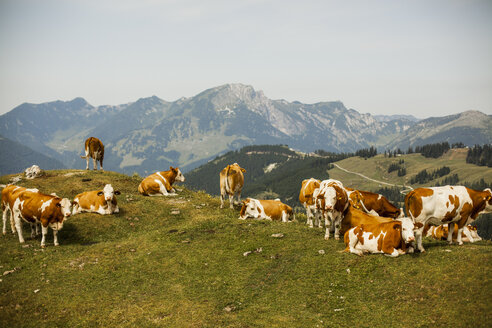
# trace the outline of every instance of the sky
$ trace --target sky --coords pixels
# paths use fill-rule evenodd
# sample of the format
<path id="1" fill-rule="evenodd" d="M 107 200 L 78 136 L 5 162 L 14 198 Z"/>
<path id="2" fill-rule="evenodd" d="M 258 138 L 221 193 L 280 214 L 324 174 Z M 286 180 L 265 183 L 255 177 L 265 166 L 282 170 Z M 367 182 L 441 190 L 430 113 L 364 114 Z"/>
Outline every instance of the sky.
<path id="1" fill-rule="evenodd" d="M 406 114 L 421 118 L 450 115 L 473 109 L 492 115 L 492 0 L 343 0 L 337 1 L 239 0 L 0 0 L 0 115 L 25 102 L 38 103 L 82 97 L 94 106 L 123 104 L 154 95 L 167 101 L 193 96 L 204 90 L 228 83 L 243 83 L 263 91 L 268 98 L 313 103 L 324 101 L 342 101 L 347 108 L 375 115 Z"/>

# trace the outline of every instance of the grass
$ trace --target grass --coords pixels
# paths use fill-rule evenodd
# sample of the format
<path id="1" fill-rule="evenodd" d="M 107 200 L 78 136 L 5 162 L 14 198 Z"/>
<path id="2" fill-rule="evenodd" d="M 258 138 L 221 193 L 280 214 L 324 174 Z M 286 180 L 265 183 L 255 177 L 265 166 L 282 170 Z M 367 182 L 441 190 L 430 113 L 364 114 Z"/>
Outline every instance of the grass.
<path id="1" fill-rule="evenodd" d="M 79 175 L 63 176 L 80 171 L 48 171 L 45 177 L 17 184 L 29 187 L 37 187 L 42 191 L 72 198 L 79 192 L 101 188 L 107 182 L 122 192 L 118 199 L 121 212 L 117 215 L 79 214 L 69 219 L 59 234 L 60 247 L 54 247 L 50 231 L 45 249 L 40 249 L 40 239 L 27 239 L 26 246 L 20 246 L 17 236 L 10 235 L 0 237 L 0 273 L 16 270 L 0 277 L 0 327 L 85 327 L 89 326 L 148 327 L 438 327 L 460 326 L 487 327 L 492 317 L 491 242 L 487 241 L 461 246 L 449 246 L 444 242 L 425 239 L 426 253 L 392 258 L 376 255 L 360 257 L 343 252 L 343 241 L 323 240 L 323 231 L 306 227 L 304 215 L 298 215 L 298 222 L 288 223 L 238 220 L 238 210 L 219 209 L 220 200 L 205 193 L 182 189 L 177 197 L 146 197 L 136 194 L 139 179 L 112 172 L 84 172 Z M 273 233 L 284 233 L 284 238 L 272 238 Z M 0 183 L 6 183 L 9 177 L 0 177 Z M 27 238 L 30 230 L 26 224 L 24 231 Z"/>

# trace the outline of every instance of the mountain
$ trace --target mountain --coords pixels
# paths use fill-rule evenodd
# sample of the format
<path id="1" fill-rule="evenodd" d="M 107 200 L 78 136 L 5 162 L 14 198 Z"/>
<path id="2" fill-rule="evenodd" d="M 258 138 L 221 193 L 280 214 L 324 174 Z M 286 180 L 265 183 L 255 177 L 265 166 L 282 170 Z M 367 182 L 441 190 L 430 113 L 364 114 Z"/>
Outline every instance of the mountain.
<path id="1" fill-rule="evenodd" d="M 0 135 L 0 152 L 1 156 L 0 165 L 0 175 L 12 174 L 22 172 L 27 168 L 35 164 L 44 169 L 61 169 L 65 167 L 61 162 L 33 150 L 26 146 L 11 140 Z"/>
<path id="2" fill-rule="evenodd" d="M 358 149 L 374 146 L 379 148 L 396 147 L 408 141 L 408 137 L 400 138 L 419 122 L 408 116 L 382 119 L 347 108 L 340 102 L 323 102 L 312 104 L 270 99 L 250 86 L 241 84 L 227 84 L 206 90 L 195 96 L 169 102 L 154 96 L 140 99 L 134 102 L 117 106 L 104 106 L 94 107 L 81 98 L 66 102 L 58 101 L 41 104 L 22 104 L 0 118 L 0 130 L 11 139 L 60 161 L 69 168 L 84 168 L 85 162 L 78 157 L 83 151 L 84 140 L 91 135 L 101 139 L 105 145 L 105 168 L 130 174 L 134 172 L 144 175 L 173 166 L 178 166 L 184 171 L 190 170 L 220 155 L 247 145 L 262 144 L 286 144 L 295 149 L 305 152 L 321 149 L 331 152 L 352 152 Z M 458 135 L 462 131 L 472 134 L 478 131 L 471 125 L 463 125 L 453 134 Z M 492 132 L 480 133 L 469 140 L 489 140 Z M 431 131 L 424 127 L 422 133 Z"/>
<path id="3" fill-rule="evenodd" d="M 414 122 L 418 122 L 420 119 L 417 118 L 412 115 L 374 115 L 373 117 L 377 120 L 381 122 L 388 122 L 390 121 L 403 119 Z"/>
<path id="4" fill-rule="evenodd" d="M 461 142 L 468 146 L 472 146 L 476 144 L 488 144 L 492 143 L 492 115 L 487 115 L 478 111 L 467 111 L 459 114 L 442 117 L 433 117 L 419 121 L 387 145 L 389 149 L 398 147 L 404 149 L 416 146 L 447 141 L 451 144 Z"/>

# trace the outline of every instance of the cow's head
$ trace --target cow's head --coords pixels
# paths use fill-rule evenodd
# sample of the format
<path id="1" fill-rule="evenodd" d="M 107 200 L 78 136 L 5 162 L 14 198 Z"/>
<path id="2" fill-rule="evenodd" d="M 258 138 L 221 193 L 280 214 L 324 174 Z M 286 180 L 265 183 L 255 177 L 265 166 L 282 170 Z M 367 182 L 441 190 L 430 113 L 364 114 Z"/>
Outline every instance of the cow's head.
<path id="1" fill-rule="evenodd" d="M 251 217 L 256 218 L 260 216 L 260 210 L 255 199 L 247 198 L 248 199 L 242 201 L 242 206 L 239 219 L 243 219 L 243 220 L 249 217 Z"/>
<path id="2" fill-rule="evenodd" d="M 176 181 L 183 182 L 185 181 L 185 177 L 184 176 L 178 167 L 174 168 L 171 165 L 170 170 L 176 175 L 175 180 Z"/>
<path id="3" fill-rule="evenodd" d="M 492 192 L 490 188 L 487 188 L 483 190 L 486 194 L 485 199 L 485 207 L 483 211 L 480 213 L 488 213 L 492 212 Z"/>
<path id="4" fill-rule="evenodd" d="M 241 171 L 242 173 L 246 173 L 246 170 L 245 169 L 240 167 L 238 163 L 234 163 L 233 165 L 230 165 L 230 169 L 234 169 L 233 170 L 238 172 Z"/>
<path id="5" fill-rule="evenodd" d="M 414 241 L 415 241 L 415 236 L 414 231 L 422 227 L 422 223 L 414 223 L 412 219 L 408 217 L 402 217 L 404 218 L 399 218 L 395 221 L 401 222 L 401 234 L 403 242 L 408 244 Z"/>
<path id="6" fill-rule="evenodd" d="M 322 192 L 324 195 L 324 206 L 321 208 L 326 211 L 331 211 L 336 210 L 340 212 L 344 211 L 346 207 L 344 206 L 347 204 L 348 200 L 347 194 L 344 189 L 337 185 L 333 184 L 325 188 Z"/>
<path id="7" fill-rule="evenodd" d="M 104 200 L 108 202 L 112 201 L 114 197 L 114 195 L 120 195 L 120 192 L 118 191 L 114 191 L 114 190 L 111 184 L 106 184 L 103 190 L 99 191 L 97 194 L 99 196 L 104 196 Z"/>
<path id="8" fill-rule="evenodd" d="M 52 230 L 56 230 L 57 231 L 62 229 L 63 227 L 64 220 L 66 220 L 71 215 L 71 211 L 72 203 L 69 199 L 65 198 L 61 199 L 60 198 L 56 198 L 55 200 L 55 204 L 56 208 L 60 210 L 62 216 L 57 215 L 53 217 L 55 218 L 53 221 L 49 222 L 49 226 Z"/>

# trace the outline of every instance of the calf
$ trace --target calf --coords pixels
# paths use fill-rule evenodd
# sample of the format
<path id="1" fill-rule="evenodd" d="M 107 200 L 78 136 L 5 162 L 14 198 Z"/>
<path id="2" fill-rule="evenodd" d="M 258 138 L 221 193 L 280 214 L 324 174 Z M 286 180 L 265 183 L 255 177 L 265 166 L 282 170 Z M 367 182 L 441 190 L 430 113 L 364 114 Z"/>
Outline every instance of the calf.
<path id="1" fill-rule="evenodd" d="M 351 188 L 346 188 L 350 203 L 352 206 L 365 212 L 370 214 L 379 216 L 386 217 L 396 218 L 403 214 L 401 210 L 395 206 L 387 199 L 383 195 L 366 191 L 359 190 L 355 190 Z"/>
<path id="2" fill-rule="evenodd" d="M 59 246 L 57 235 L 58 231 L 62 229 L 63 227 L 64 220 L 71 215 L 71 203 L 69 199 L 65 198 L 61 198 L 54 196 L 26 190 L 18 195 L 17 199 L 15 200 L 12 208 L 14 216 L 15 224 L 18 234 L 20 243 L 24 243 L 24 240 L 22 232 L 22 223 L 21 219 L 29 223 L 40 223 L 42 228 L 42 235 L 41 246 L 45 248 L 45 239 L 49 227 L 53 230 L 54 240 L 54 245 Z"/>
<path id="3" fill-rule="evenodd" d="M 86 159 L 86 170 L 89 170 L 89 159 L 92 158 L 93 160 L 93 169 L 97 171 L 97 162 L 99 161 L 101 171 L 103 168 L 104 150 L 104 146 L 100 139 L 93 137 L 91 137 L 85 140 L 85 156 L 80 156 L 81 158 Z"/>
<path id="4" fill-rule="evenodd" d="M 74 215 L 83 212 L 93 212 L 98 213 L 103 215 L 108 214 L 119 213 L 119 209 L 117 203 L 115 195 L 120 195 L 120 191 L 114 190 L 111 184 L 106 184 L 104 189 L 100 190 L 83 192 L 75 196 L 73 203 L 73 208 L 72 215 Z"/>
<path id="5" fill-rule="evenodd" d="M 322 213 L 325 220 L 325 230 L 326 228 L 324 239 L 329 240 L 330 227 L 334 225 L 334 235 L 335 239 L 339 240 L 339 232 L 344 213 L 349 205 L 347 193 L 341 182 L 337 180 L 329 179 L 321 182 L 319 189 L 314 192 L 313 196 L 316 200 L 316 208 Z"/>
<path id="6" fill-rule="evenodd" d="M 419 222 L 423 225 L 415 234 L 417 247 L 421 252 L 425 252 L 422 243 L 423 228 L 426 224 L 435 225 L 457 223 L 458 230 L 457 239 L 458 244 L 462 246 L 462 235 L 463 227 L 468 223 L 476 219 L 479 214 L 492 212 L 492 191 L 488 188 L 482 191 L 473 190 L 463 186 L 442 186 L 444 187 L 418 188 L 408 193 L 405 198 L 405 206 L 409 216 L 413 219 L 415 223 Z M 449 227 L 448 242 L 452 244 L 452 236 L 455 226 L 452 224 Z"/>
<path id="7" fill-rule="evenodd" d="M 230 208 L 233 208 L 233 203 L 234 195 L 237 194 L 237 201 L 239 204 L 242 189 L 244 184 L 244 178 L 243 173 L 247 172 L 245 169 L 240 167 L 237 163 L 231 165 L 227 165 L 219 174 L 220 182 L 220 197 L 221 203 L 220 208 L 223 208 L 225 198 L 227 193 L 229 198 Z"/>
<path id="8" fill-rule="evenodd" d="M 345 251 L 349 251 L 360 256 L 364 253 L 382 253 L 388 256 L 395 257 L 405 253 L 407 243 L 414 241 L 414 225 L 412 219 L 406 218 L 400 218 L 394 221 L 374 224 L 365 224 L 359 225 L 347 231 L 344 236 L 344 241 L 346 245 Z"/>
<path id="9" fill-rule="evenodd" d="M 138 188 L 139 193 L 143 195 L 150 196 L 176 196 L 176 191 L 172 186 L 175 181 L 185 182 L 185 178 L 179 169 L 180 168 L 174 168 L 171 166 L 169 171 L 165 171 L 157 172 L 145 178 L 140 184 Z"/>
<path id="10" fill-rule="evenodd" d="M 21 193 L 27 190 L 34 192 L 38 192 L 38 189 L 29 189 L 22 187 L 9 184 L 3 188 L 1 195 L 2 198 L 1 203 L 3 223 L 3 234 L 6 235 L 6 225 L 7 217 L 10 211 L 10 220 L 12 233 L 15 234 L 16 230 L 15 225 L 13 214 L 13 210 L 12 209 L 15 201 L 19 195 Z M 31 223 L 31 235 L 34 239 L 34 236 L 39 234 L 38 225 Z M 35 232 L 33 231 L 35 227 Z"/>
<path id="11" fill-rule="evenodd" d="M 242 202 L 243 204 L 240 213 L 239 219 L 245 220 L 249 217 L 257 219 L 277 220 L 281 220 L 283 222 L 288 222 L 293 212 L 291 207 L 283 203 L 279 199 L 273 200 L 259 200 L 251 198 L 248 198 Z"/>
<path id="12" fill-rule="evenodd" d="M 299 195 L 299 202 L 306 208 L 307 222 L 306 222 L 312 229 L 313 225 L 313 216 L 315 219 L 315 224 L 321 228 L 321 213 L 317 209 L 314 194 L 317 189 L 319 189 L 321 181 L 313 178 L 311 178 L 302 181 L 301 189 Z"/>

